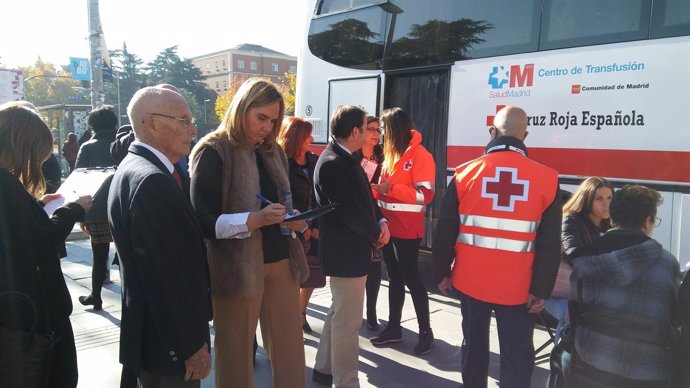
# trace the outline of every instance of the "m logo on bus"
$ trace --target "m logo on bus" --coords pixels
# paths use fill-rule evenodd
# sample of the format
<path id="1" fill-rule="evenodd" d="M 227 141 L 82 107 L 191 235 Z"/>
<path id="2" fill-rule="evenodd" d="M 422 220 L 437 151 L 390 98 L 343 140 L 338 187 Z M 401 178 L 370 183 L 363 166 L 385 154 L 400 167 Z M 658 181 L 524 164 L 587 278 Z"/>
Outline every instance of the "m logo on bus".
<path id="1" fill-rule="evenodd" d="M 503 89 L 507 83 L 510 88 L 521 87 L 531 87 L 533 84 L 534 64 L 526 64 L 522 66 L 518 65 L 511 65 L 508 71 L 506 66 L 494 66 L 489 74 L 488 83 L 492 89 Z"/>

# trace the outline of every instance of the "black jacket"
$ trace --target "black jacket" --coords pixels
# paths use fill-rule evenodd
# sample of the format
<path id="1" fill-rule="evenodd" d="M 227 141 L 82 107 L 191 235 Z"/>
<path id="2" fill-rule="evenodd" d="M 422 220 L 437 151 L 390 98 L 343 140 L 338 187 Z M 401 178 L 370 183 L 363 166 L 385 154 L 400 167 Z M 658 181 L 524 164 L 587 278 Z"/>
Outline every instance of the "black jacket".
<path id="1" fill-rule="evenodd" d="M 576 214 L 570 214 L 563 219 L 562 226 L 562 231 L 561 235 L 563 252 L 565 256 L 571 255 L 577 249 L 597 241 L 602 237 L 599 230 L 586 215 Z"/>
<path id="2" fill-rule="evenodd" d="M 319 246 L 319 254 L 322 269 L 325 275 L 340 277 L 360 277 L 368 274 L 371 262 L 372 246 L 379 238 L 380 230 L 378 223 L 383 217 L 373 198 L 367 178 L 358 160 L 332 141 L 321 154 L 316 165 L 314 180 L 316 198 L 319 205 L 334 203 L 338 204 L 335 210 L 319 218 L 320 241 Z"/>
<path id="3" fill-rule="evenodd" d="M 179 375 L 185 372 L 185 361 L 206 343 L 210 345 L 208 322 L 212 317 L 209 277 L 205 248 L 200 227 L 187 195 L 177 184 L 163 163 L 150 151 L 138 145 L 130 145 L 128 156 L 121 163 L 113 178 L 108 197 L 108 215 L 113 236 L 119 256 L 123 280 L 123 301 L 120 343 L 120 362 L 136 374 L 142 369 L 157 375 Z"/>
<path id="4" fill-rule="evenodd" d="M 4 168 L 0 168 L 0 237 L 0 292 L 17 291 L 28 294 L 37 306 L 39 314 L 39 332 L 45 333 L 46 323 L 44 312 L 48 312 L 52 328 L 59 332 L 66 329 L 72 309 L 71 299 L 60 267 L 59 252 L 64 249 L 64 243 L 75 223 L 83 218 L 84 211 L 82 207 L 74 203 L 69 203 L 57 209 L 50 219 L 41 206 L 24 188 L 18 179 Z M 0 326 L 28 329 L 32 321 L 30 310 L 24 305 L 3 298 L 0 302 Z M 37 265 L 41 271 L 39 275 L 36 270 Z"/>
<path id="5" fill-rule="evenodd" d="M 111 157 L 110 148 L 111 143 L 115 140 L 115 131 L 106 131 L 96 133 L 93 138 L 81 145 L 75 164 L 75 168 L 103 167 L 107 167 L 115 165 L 115 160 Z"/>

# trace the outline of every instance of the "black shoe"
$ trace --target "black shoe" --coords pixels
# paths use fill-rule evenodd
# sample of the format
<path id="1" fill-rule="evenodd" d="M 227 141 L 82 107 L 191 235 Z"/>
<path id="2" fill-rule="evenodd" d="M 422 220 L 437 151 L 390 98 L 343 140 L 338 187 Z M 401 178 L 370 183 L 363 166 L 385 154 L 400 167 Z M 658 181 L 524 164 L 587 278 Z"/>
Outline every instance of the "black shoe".
<path id="1" fill-rule="evenodd" d="M 312 333 L 312 329 L 309 324 L 308 322 L 305 322 L 302 327 L 304 333 Z"/>
<path id="2" fill-rule="evenodd" d="M 304 322 L 302 326 L 304 334 L 305 333 L 311 333 L 312 331 L 312 329 L 309 324 L 306 320 L 306 312 L 302 312 L 301 314 L 303 315 Z"/>
<path id="3" fill-rule="evenodd" d="M 93 309 L 96 310 L 102 310 L 102 300 L 99 298 L 97 298 L 92 295 L 87 295 L 89 296 L 80 296 L 78 299 L 81 304 L 86 306 L 93 305 Z"/>
<path id="4" fill-rule="evenodd" d="M 375 346 L 380 346 L 391 343 L 396 343 L 402 341 L 402 332 L 400 327 L 395 327 L 387 326 L 379 335 L 370 339 L 370 342 Z"/>
<path id="5" fill-rule="evenodd" d="M 418 342 L 414 348 L 414 353 L 418 355 L 423 355 L 427 354 L 431 351 L 433 347 L 435 342 L 432 330 L 428 329 L 420 332 Z"/>
<path id="6" fill-rule="evenodd" d="M 367 319 L 367 328 L 370 330 L 374 331 L 379 329 L 379 324 L 376 319 L 372 320 Z"/>
<path id="7" fill-rule="evenodd" d="M 312 380 L 318 384 L 323 385 L 331 386 L 333 383 L 333 376 L 330 374 L 323 373 L 318 371 L 314 368 L 312 376 Z"/>

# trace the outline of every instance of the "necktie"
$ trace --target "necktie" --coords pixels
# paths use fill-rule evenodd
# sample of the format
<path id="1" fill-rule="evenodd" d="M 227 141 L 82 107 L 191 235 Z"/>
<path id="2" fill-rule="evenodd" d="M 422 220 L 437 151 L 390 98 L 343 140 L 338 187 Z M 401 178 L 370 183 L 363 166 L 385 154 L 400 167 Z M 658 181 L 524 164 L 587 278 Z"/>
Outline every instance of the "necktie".
<path id="1" fill-rule="evenodd" d="M 172 175 L 174 179 L 180 188 L 182 188 L 182 180 L 181 176 L 177 170 L 175 168 L 172 173 Z"/>

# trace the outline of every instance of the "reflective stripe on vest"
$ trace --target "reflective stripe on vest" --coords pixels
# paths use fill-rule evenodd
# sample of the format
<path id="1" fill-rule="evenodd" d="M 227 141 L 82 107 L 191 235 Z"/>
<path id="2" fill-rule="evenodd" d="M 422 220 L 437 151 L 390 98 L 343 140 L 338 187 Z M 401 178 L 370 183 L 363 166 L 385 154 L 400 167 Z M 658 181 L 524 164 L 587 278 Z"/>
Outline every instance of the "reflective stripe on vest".
<path id="1" fill-rule="evenodd" d="M 459 233 L 456 242 L 483 248 L 501 250 L 521 253 L 532 252 L 534 249 L 534 241 L 525 241 L 503 238 L 490 237 L 467 233 Z"/>
<path id="2" fill-rule="evenodd" d="M 425 210 L 425 205 L 412 204 L 400 203 L 389 203 L 378 200 L 378 204 L 381 208 L 389 211 L 412 212 L 421 212 Z"/>
<path id="3" fill-rule="evenodd" d="M 413 185 L 416 187 L 423 187 L 429 190 L 433 190 L 432 182 L 428 181 L 424 181 L 426 182 L 418 182 Z"/>
<path id="4" fill-rule="evenodd" d="M 535 233 L 540 223 L 536 221 L 528 221 L 500 218 L 475 215 L 468 215 L 460 214 L 460 221 L 461 225 L 479 227 L 487 229 L 491 229 L 515 232 L 530 233 Z"/>

